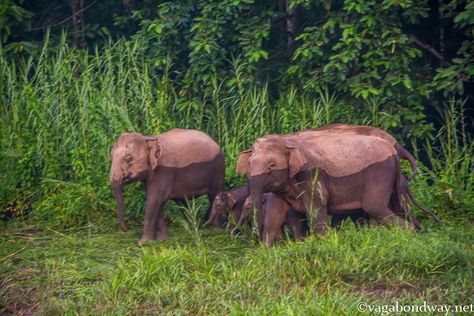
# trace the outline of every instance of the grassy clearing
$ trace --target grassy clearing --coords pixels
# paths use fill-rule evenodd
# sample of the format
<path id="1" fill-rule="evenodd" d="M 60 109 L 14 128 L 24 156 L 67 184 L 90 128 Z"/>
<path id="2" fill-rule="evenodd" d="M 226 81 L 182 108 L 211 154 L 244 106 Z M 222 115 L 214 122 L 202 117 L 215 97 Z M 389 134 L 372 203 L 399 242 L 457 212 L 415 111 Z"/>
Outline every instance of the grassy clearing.
<path id="1" fill-rule="evenodd" d="M 126 233 L 89 224 L 83 227 L 59 232 L 44 226 L 27 226 L 17 223 L 6 227 L 0 238 L 1 277 L 0 310 L 6 312 L 34 310 L 40 314 L 52 314 L 68 312 L 84 314 L 110 313 L 117 314 L 169 313 L 194 315 L 199 314 L 342 314 L 351 315 L 358 314 L 357 305 L 360 301 L 390 304 L 397 300 L 401 303 L 416 304 L 425 301 L 434 304 L 471 304 L 473 295 L 474 231 L 472 227 L 443 225 L 428 227 L 420 234 L 394 228 L 388 229 L 356 229 L 350 224 L 324 238 L 311 237 L 303 242 L 278 245 L 270 251 L 246 237 L 233 238 L 225 230 L 200 229 L 198 239 L 195 232 L 172 225 L 172 237 L 169 241 L 151 243 L 142 248 L 136 244 L 142 228 L 136 225 Z"/>

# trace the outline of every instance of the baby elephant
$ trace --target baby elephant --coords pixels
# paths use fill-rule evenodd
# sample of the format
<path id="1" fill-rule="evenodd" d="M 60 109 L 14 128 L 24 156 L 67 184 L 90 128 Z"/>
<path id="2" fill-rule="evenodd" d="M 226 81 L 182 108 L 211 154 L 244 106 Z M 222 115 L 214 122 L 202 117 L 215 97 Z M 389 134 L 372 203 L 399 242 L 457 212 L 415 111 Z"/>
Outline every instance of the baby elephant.
<path id="1" fill-rule="evenodd" d="M 213 201 L 208 220 L 204 225 L 208 225 L 217 219 L 225 216 L 228 220 L 228 224 L 229 228 L 233 231 L 235 227 L 234 223 L 235 223 L 239 220 L 245 200 L 249 195 L 249 191 L 247 186 L 243 186 L 229 191 L 218 193 Z"/>
<path id="2" fill-rule="evenodd" d="M 307 217 L 305 213 L 302 213 L 295 210 L 282 198 L 272 193 L 267 193 L 263 195 L 263 214 L 257 214 L 257 219 L 259 231 L 262 241 L 270 248 L 273 246 L 275 239 L 279 240 L 283 240 L 283 233 L 284 225 L 287 224 L 295 240 L 300 240 L 307 236 L 308 230 Z M 243 216 L 249 220 L 252 213 L 253 205 L 252 198 L 249 196 L 246 200 L 243 209 Z"/>

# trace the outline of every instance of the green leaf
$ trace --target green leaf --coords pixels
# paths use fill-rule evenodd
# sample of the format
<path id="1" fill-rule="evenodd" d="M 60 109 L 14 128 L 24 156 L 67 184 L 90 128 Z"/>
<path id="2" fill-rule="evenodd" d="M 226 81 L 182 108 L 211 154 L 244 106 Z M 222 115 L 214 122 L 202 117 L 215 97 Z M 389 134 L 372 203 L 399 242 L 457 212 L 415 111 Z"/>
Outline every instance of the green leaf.
<path id="1" fill-rule="evenodd" d="M 412 83 L 409 77 L 407 76 L 405 76 L 402 82 L 403 82 L 403 84 L 407 89 L 412 90 L 413 90 Z"/>

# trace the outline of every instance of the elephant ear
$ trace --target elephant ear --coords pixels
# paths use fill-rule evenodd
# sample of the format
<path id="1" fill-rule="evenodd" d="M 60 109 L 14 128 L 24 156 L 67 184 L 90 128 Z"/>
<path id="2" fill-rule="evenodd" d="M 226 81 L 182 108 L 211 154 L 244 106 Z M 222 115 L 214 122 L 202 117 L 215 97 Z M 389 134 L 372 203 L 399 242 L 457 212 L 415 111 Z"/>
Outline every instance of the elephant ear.
<path id="1" fill-rule="evenodd" d="M 294 177 L 297 173 L 307 168 L 308 162 L 301 150 L 298 147 L 294 146 L 287 146 L 289 153 L 289 167 L 290 177 Z"/>
<path id="2" fill-rule="evenodd" d="M 248 165 L 248 161 L 250 156 L 252 152 L 251 148 L 250 150 L 246 150 L 240 153 L 239 159 L 238 159 L 237 163 L 237 167 L 236 169 L 237 173 L 241 174 L 245 174 L 248 173 L 249 166 Z"/>
<path id="3" fill-rule="evenodd" d="M 153 170 L 157 169 L 159 159 L 160 159 L 163 153 L 162 148 L 157 138 L 147 138 L 147 142 L 149 153 L 149 158 L 150 164 Z"/>

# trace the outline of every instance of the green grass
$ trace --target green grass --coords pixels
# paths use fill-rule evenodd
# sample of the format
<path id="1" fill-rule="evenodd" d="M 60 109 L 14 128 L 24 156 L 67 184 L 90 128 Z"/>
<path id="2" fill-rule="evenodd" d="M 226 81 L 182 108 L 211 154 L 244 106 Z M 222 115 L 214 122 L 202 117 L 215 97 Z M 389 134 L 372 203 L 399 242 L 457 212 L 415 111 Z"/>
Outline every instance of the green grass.
<path id="1" fill-rule="evenodd" d="M 136 244 L 142 229 L 136 225 L 127 233 L 91 224 L 74 229 L 57 231 L 45 225 L 29 226 L 19 222 L 5 226 L 0 238 L 0 312 L 34 311 L 40 314 L 75 313 L 84 314 L 171 314 L 204 315 L 211 314 L 296 315 L 307 314 L 344 315 L 364 314 L 357 311 L 357 303 L 392 304 L 396 301 L 405 304 L 422 304 L 424 300 L 431 304 L 471 304 L 473 295 L 474 231 L 471 226 L 455 226 L 448 224 L 428 227 L 421 234 L 395 228 L 365 229 L 357 230 L 351 225 L 345 225 L 341 231 L 333 232 L 323 238 L 311 237 L 303 242 L 281 244 L 269 250 L 245 237 L 233 238 L 224 230 L 200 229 L 198 239 L 195 231 L 172 226 L 172 238 L 166 241 L 154 242 L 141 247 Z"/>

